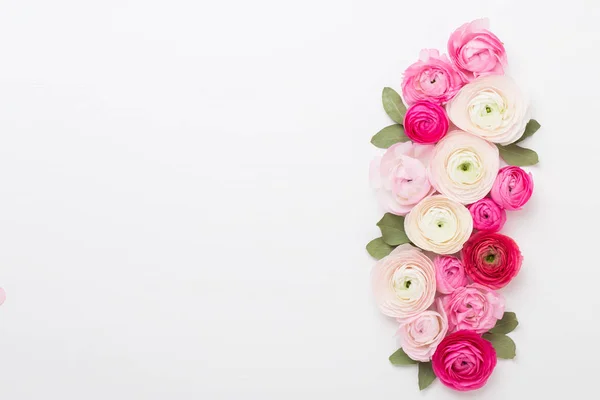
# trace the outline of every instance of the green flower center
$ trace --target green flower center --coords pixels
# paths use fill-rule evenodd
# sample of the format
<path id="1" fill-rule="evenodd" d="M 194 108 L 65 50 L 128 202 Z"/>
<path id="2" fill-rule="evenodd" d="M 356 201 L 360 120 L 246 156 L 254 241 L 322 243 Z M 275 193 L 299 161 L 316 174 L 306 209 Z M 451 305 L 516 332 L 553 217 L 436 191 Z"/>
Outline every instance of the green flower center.
<path id="1" fill-rule="evenodd" d="M 488 114 L 492 112 L 492 111 L 491 107 L 486 105 L 485 108 L 487 114 L 488 112 Z"/>
<path id="2" fill-rule="evenodd" d="M 490 254 L 485 257 L 485 261 L 488 263 L 493 263 L 495 259 L 495 254 Z"/>
<path id="3" fill-rule="evenodd" d="M 467 162 L 464 162 L 459 165 L 459 169 L 465 172 L 469 171 L 471 167 L 471 164 Z"/>
<path id="4" fill-rule="evenodd" d="M 412 282 L 409 280 L 408 279 L 405 283 L 405 288 L 408 289 L 410 288 Z"/>

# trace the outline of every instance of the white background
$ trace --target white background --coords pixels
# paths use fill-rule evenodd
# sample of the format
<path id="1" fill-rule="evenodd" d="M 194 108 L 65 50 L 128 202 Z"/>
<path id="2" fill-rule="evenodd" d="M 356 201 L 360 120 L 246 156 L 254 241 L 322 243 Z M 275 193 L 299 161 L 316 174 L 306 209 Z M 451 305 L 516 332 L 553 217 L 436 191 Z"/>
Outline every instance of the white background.
<path id="1" fill-rule="evenodd" d="M 177 0 L 2 0 L 0 6 L 0 282 L 9 296 L 0 310 L 0 397 L 7 399 L 287 399 L 525 399 L 597 393 L 598 326 L 598 201 L 600 5 L 597 0 L 544 1 L 256 0 L 211 1 Z M 369 290 L 369 272 L 373 263 L 363 246 L 379 234 L 375 224 L 381 215 L 368 184 L 368 165 L 378 151 L 369 144 L 370 136 L 391 122 L 380 106 L 380 91 L 385 85 L 399 89 L 401 74 L 424 47 L 444 49 L 449 33 L 463 23 L 482 16 L 490 17 L 493 31 L 505 42 L 512 74 L 530 97 L 542 129 L 526 144 L 539 152 L 541 162 L 534 170 L 536 193 L 524 211 L 511 213 L 504 232 L 518 240 L 526 259 L 521 273 L 504 292 L 509 310 L 516 311 L 521 323 L 514 333 L 518 355 L 514 361 L 501 360 L 486 389 L 471 394 L 453 393 L 438 382 L 419 394 L 415 368 L 393 368 L 386 359 L 395 349 L 395 323 L 379 314 Z"/>

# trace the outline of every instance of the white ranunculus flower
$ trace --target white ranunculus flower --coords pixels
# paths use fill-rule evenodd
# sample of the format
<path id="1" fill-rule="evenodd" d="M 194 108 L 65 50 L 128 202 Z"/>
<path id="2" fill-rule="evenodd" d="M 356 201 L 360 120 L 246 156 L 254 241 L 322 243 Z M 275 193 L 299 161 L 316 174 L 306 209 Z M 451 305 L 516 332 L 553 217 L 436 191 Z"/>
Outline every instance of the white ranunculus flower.
<path id="1" fill-rule="evenodd" d="M 473 229 L 473 222 L 471 214 L 465 206 L 442 195 L 435 195 L 424 199 L 414 207 L 405 219 L 405 230 L 409 240 L 421 249 L 439 254 L 452 254 L 461 250 L 464 244 L 469 238 Z"/>
<path id="2" fill-rule="evenodd" d="M 447 105 L 447 113 L 450 120 L 460 129 L 494 143 L 505 145 L 511 144 L 520 138 L 524 132 L 528 119 L 528 105 L 516 84 L 512 79 L 504 75 L 492 75 L 479 78 L 464 86 L 459 92 Z"/>
<path id="3" fill-rule="evenodd" d="M 499 152 L 496 146 L 476 136 L 460 131 L 453 131 L 446 135 L 436 146 L 429 164 L 428 173 L 431 184 L 438 192 L 451 199 L 463 204 L 472 204 L 485 197 L 490 191 L 497 176 L 500 164 Z"/>
<path id="4" fill-rule="evenodd" d="M 428 309 L 434 300 L 436 289 L 435 270 L 433 262 L 420 250 L 409 244 L 403 244 L 394 249 L 389 255 L 383 258 L 374 266 L 371 274 L 373 291 L 377 303 L 382 313 L 401 320 L 413 317 Z"/>

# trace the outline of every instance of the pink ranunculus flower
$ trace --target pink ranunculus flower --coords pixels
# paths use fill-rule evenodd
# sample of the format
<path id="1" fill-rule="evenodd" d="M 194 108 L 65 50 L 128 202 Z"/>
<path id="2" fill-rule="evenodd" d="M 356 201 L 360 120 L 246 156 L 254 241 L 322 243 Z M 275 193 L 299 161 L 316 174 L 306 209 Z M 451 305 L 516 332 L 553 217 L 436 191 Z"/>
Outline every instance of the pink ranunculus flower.
<path id="1" fill-rule="evenodd" d="M 438 307 L 438 312 L 431 310 L 425 311 L 413 317 L 401 322 L 397 333 L 401 347 L 410 358 L 416 361 L 426 362 L 430 360 L 438 345 L 446 335 L 448 327 L 447 318 L 442 307 L 441 303 Z"/>
<path id="2" fill-rule="evenodd" d="M 486 232 L 476 232 L 465 244 L 461 253 L 466 275 L 477 283 L 492 289 L 499 289 L 507 285 L 519 272 L 522 265 L 523 257 L 517 243 L 511 238 L 500 233 Z"/>
<path id="3" fill-rule="evenodd" d="M 437 142 L 445 136 L 448 131 L 449 125 L 449 120 L 444 108 L 437 104 L 426 101 L 419 101 L 409 107 L 404 118 L 404 127 L 406 135 L 412 140 L 417 143 L 432 144 Z"/>
<path id="4" fill-rule="evenodd" d="M 449 328 L 449 332 L 453 332 L 464 329 L 474 331 L 478 333 L 483 333 L 494 327 L 497 320 L 503 317 L 505 306 L 505 301 L 502 295 L 480 284 L 475 283 L 465 287 L 459 288 L 449 295 L 443 297 L 442 300 L 448 320 Z"/>
<path id="5" fill-rule="evenodd" d="M 484 386 L 497 364 L 497 357 L 496 352 L 491 343 L 472 331 L 462 330 L 449 335 L 441 342 L 432 358 L 432 367 L 435 374 L 444 385 L 459 391 L 466 391 L 478 389 Z"/>
<path id="6" fill-rule="evenodd" d="M 409 244 L 403 244 L 394 249 L 389 255 L 379 260 L 373 268 L 371 274 L 371 283 L 375 299 L 382 313 L 388 316 L 402 320 L 414 317 L 426 310 L 433 304 L 436 290 L 434 263 L 419 249 Z"/>
<path id="7" fill-rule="evenodd" d="M 434 260 L 434 264 L 436 272 L 436 276 L 437 292 L 444 294 L 449 294 L 459 288 L 468 285 L 468 280 L 461 260 L 456 257 L 450 256 L 437 256 Z"/>
<path id="8" fill-rule="evenodd" d="M 506 221 L 506 211 L 490 198 L 484 198 L 471 205 L 468 207 L 473 219 L 474 228 L 481 231 L 493 232 L 497 232 L 502 229 Z"/>
<path id="9" fill-rule="evenodd" d="M 374 160 L 371 165 L 370 178 L 372 187 L 377 190 L 378 198 L 385 211 L 398 215 L 405 215 L 421 200 L 435 191 L 428 180 L 426 167 L 428 164 L 434 147 L 430 145 L 423 145 L 406 142 L 395 144 L 388 148 L 382 157 Z"/>
<path id="10" fill-rule="evenodd" d="M 522 168 L 515 166 L 508 166 L 501 169 L 498 174 L 491 190 L 491 197 L 500 206 L 507 210 L 520 210 L 529 200 L 533 192 L 534 184 L 532 174 L 525 172 Z"/>
<path id="11" fill-rule="evenodd" d="M 502 75 L 507 64 L 507 58 L 504 46 L 497 36 L 489 31 L 489 19 L 479 19 L 463 25 L 451 34 L 448 43 L 448 52 L 450 58 L 457 68 L 463 75 L 466 80 L 470 81 L 480 76 L 489 75 Z"/>
<path id="12" fill-rule="evenodd" d="M 404 73 L 402 85 L 402 91 L 404 99 L 407 105 L 411 105 L 419 101 L 426 100 L 438 104 L 444 104 L 454 97 L 458 91 L 465 83 L 461 75 L 455 68 L 446 55 L 440 55 L 439 51 L 431 49 L 425 49 L 420 52 L 419 61 L 409 66 Z"/>

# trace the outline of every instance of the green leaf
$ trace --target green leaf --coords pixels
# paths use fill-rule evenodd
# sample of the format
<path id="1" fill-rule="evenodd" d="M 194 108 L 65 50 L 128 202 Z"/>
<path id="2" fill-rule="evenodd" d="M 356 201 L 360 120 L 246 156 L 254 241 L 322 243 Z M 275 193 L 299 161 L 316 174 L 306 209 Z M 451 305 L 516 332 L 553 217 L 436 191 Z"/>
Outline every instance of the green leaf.
<path id="1" fill-rule="evenodd" d="M 374 239 L 367 244 L 366 248 L 369 254 L 376 259 L 379 260 L 388 255 L 394 248 L 394 247 L 387 244 L 383 239 L 384 238 L 379 237 L 379 238 Z"/>
<path id="2" fill-rule="evenodd" d="M 498 358 L 509 359 L 513 359 L 516 355 L 516 345 L 512 339 L 508 336 L 504 334 L 498 333 L 487 333 L 483 335 L 483 339 L 490 341 L 496 351 Z"/>
<path id="3" fill-rule="evenodd" d="M 436 378 L 436 376 L 432 368 L 432 362 L 420 362 L 418 366 L 418 377 L 419 389 L 422 390 L 428 387 Z"/>
<path id="4" fill-rule="evenodd" d="M 388 87 L 384 87 L 382 94 L 382 98 L 383 106 L 386 112 L 390 117 L 393 121 L 399 124 L 403 124 L 404 117 L 408 108 L 404 105 L 400 96 L 396 91 Z"/>
<path id="5" fill-rule="evenodd" d="M 417 363 L 417 362 L 413 360 L 400 348 L 389 357 L 390 362 L 394 365 L 406 365 L 413 364 Z"/>
<path id="6" fill-rule="evenodd" d="M 506 334 L 512 332 L 518 325 L 518 321 L 515 312 L 505 312 L 502 318 L 496 322 L 496 325 L 488 332 L 495 333 Z"/>
<path id="7" fill-rule="evenodd" d="M 381 229 L 383 241 L 389 245 L 394 246 L 410 242 L 405 232 L 404 227 L 404 217 L 388 213 L 387 212 L 377 224 L 377 226 Z"/>
<path id="8" fill-rule="evenodd" d="M 372 137 L 371 142 L 374 145 L 379 148 L 387 149 L 394 144 L 401 142 L 405 142 L 411 140 L 405 135 L 404 128 L 400 125 L 396 124 L 385 127 Z"/>
<path id="9" fill-rule="evenodd" d="M 530 119 L 530 120 L 527 124 L 524 132 L 520 139 L 519 139 L 513 144 L 516 144 L 530 137 L 537 132 L 541 126 L 535 119 Z"/>
<path id="10" fill-rule="evenodd" d="M 528 166 L 537 164 L 539 160 L 537 153 L 531 149 L 523 148 L 515 144 L 510 145 L 506 146 L 497 145 L 501 156 L 509 165 L 520 166 Z"/>

